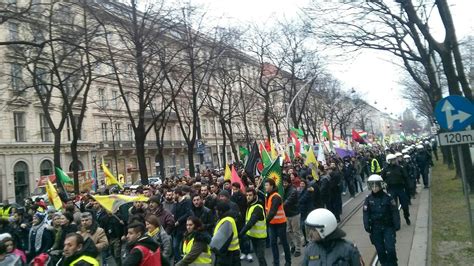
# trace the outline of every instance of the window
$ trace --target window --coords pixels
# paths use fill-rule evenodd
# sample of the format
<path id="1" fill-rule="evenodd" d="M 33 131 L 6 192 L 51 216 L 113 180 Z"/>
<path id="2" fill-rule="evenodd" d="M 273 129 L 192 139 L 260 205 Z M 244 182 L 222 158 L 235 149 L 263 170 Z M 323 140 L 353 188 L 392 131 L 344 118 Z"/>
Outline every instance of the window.
<path id="1" fill-rule="evenodd" d="M 115 140 L 120 141 L 121 141 L 121 125 L 120 123 L 116 123 L 115 126 L 115 130 L 116 134 L 115 132 L 116 136 L 115 134 Z"/>
<path id="2" fill-rule="evenodd" d="M 14 124 L 15 136 L 15 140 L 18 142 L 26 142 L 26 135 L 25 122 L 24 113 L 22 112 L 15 112 L 14 115 Z"/>
<path id="3" fill-rule="evenodd" d="M 108 123 L 101 123 L 101 129 L 102 137 L 102 141 L 108 141 Z"/>
<path id="4" fill-rule="evenodd" d="M 44 33 L 43 32 L 41 28 L 42 27 L 33 27 L 32 32 L 33 38 L 36 43 L 40 43 L 45 41 Z"/>
<path id="5" fill-rule="evenodd" d="M 43 142 L 50 142 L 52 141 L 51 134 L 52 133 L 51 128 L 50 128 L 45 115 L 44 114 L 40 114 L 40 122 L 41 138 Z"/>
<path id="6" fill-rule="evenodd" d="M 40 165 L 40 175 L 43 176 L 49 175 L 53 174 L 53 166 L 52 162 L 48 160 L 44 160 Z"/>
<path id="7" fill-rule="evenodd" d="M 73 133 L 73 129 L 72 124 L 74 121 L 74 125 L 76 129 L 77 131 L 78 129 L 77 135 L 78 133 L 77 139 L 80 140 L 82 139 L 82 130 L 78 128 L 78 119 L 76 116 L 70 117 L 70 115 L 66 121 L 67 125 L 67 133 L 68 141 L 71 141 L 74 136 Z"/>
<path id="8" fill-rule="evenodd" d="M 112 101 L 113 107 L 114 109 L 118 109 L 118 92 L 116 91 L 112 91 Z"/>
<path id="9" fill-rule="evenodd" d="M 202 120 L 202 124 L 201 126 L 202 132 L 203 134 L 207 134 L 208 132 L 208 121 L 205 119 Z"/>
<path id="10" fill-rule="evenodd" d="M 14 63 L 11 66 L 11 77 L 12 87 L 13 89 L 18 91 L 21 89 L 22 77 L 22 69 L 21 65 Z"/>
<path id="11" fill-rule="evenodd" d="M 29 173 L 28 166 L 25 162 L 22 161 L 18 162 L 14 165 L 14 173 L 15 195 L 15 199 L 16 203 L 22 204 L 25 198 L 29 196 Z"/>
<path id="12" fill-rule="evenodd" d="M 128 124 L 127 127 L 127 131 L 128 139 L 129 141 L 133 141 L 134 140 L 133 133 L 133 129 L 132 124 Z"/>
<path id="13" fill-rule="evenodd" d="M 101 88 L 98 89 L 99 99 L 99 105 L 101 108 L 105 108 L 106 104 L 105 93 L 105 89 Z"/>
<path id="14" fill-rule="evenodd" d="M 8 27 L 9 29 L 10 41 L 17 41 L 19 38 L 19 23 L 9 22 Z"/>
<path id="15" fill-rule="evenodd" d="M 83 171 L 84 169 L 83 163 L 79 160 L 77 162 L 77 170 L 79 171 Z M 74 170 L 73 167 L 73 162 L 71 162 L 69 167 L 69 171 L 72 172 Z"/>
<path id="16" fill-rule="evenodd" d="M 37 68 L 36 71 L 36 77 L 35 82 L 36 80 L 36 85 L 40 91 L 40 93 L 44 95 L 45 94 L 47 93 L 47 79 L 46 81 L 47 75 L 47 70 L 42 68 Z"/>

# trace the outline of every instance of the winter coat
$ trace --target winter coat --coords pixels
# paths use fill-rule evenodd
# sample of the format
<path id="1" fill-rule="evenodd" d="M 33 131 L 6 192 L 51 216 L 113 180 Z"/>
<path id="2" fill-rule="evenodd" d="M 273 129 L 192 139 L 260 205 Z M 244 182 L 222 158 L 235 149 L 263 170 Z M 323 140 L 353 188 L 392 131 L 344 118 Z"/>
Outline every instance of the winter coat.
<path id="1" fill-rule="evenodd" d="M 211 237 L 206 231 L 200 232 L 196 231 L 189 234 L 185 235 L 183 242 L 186 241 L 190 241 L 193 237 L 194 239 L 193 245 L 191 251 L 182 258 L 179 262 L 174 265 L 176 266 L 185 266 L 190 264 L 196 260 L 199 256 L 201 253 L 206 252 L 209 248 L 209 244 L 211 241 Z"/>
<path id="2" fill-rule="evenodd" d="M 166 266 L 171 265 L 170 260 L 170 259 L 172 255 L 172 247 L 171 236 L 166 232 L 162 226 L 160 226 L 160 229 L 153 235 L 149 232 L 146 234 L 155 241 L 160 249 L 162 258 L 162 262 L 163 266 Z"/>
<path id="3" fill-rule="evenodd" d="M 212 211 L 206 207 L 204 206 L 197 208 L 193 206 L 193 214 L 200 219 L 203 224 L 203 226 L 204 230 L 208 232 L 210 234 L 212 234 L 212 230 L 213 230 L 216 224 L 216 220 L 214 215 Z"/>
<path id="4" fill-rule="evenodd" d="M 291 217 L 295 216 L 299 214 L 298 201 L 298 193 L 296 189 L 291 185 L 290 185 L 286 188 L 285 188 L 283 201 L 283 205 L 285 213 L 287 217 Z"/>
<path id="5" fill-rule="evenodd" d="M 82 235 L 84 239 L 88 238 L 92 238 L 91 239 L 96 246 L 98 251 L 101 252 L 106 249 L 109 245 L 109 243 L 105 233 L 104 229 L 98 227 L 96 223 L 93 223 L 91 227 L 89 229 L 85 229 L 81 228 L 81 231 L 76 232 Z"/>
<path id="6" fill-rule="evenodd" d="M 168 211 L 161 206 L 158 207 L 158 208 L 153 214 L 157 216 L 161 224 L 165 230 L 167 234 L 171 235 L 175 225 L 175 217 L 173 217 L 173 214 Z"/>
<path id="7" fill-rule="evenodd" d="M 176 203 L 175 211 L 174 216 L 175 220 L 179 223 L 177 227 L 175 228 L 175 232 L 178 233 L 184 234 L 186 230 L 186 221 L 188 217 L 192 215 L 192 204 L 191 200 L 187 197 L 186 197 L 181 201 Z"/>
<path id="8" fill-rule="evenodd" d="M 158 246 L 158 243 L 157 243 L 152 239 L 148 236 L 144 236 L 140 238 L 136 241 L 136 242 L 128 244 L 127 251 L 128 251 L 126 256 L 124 260 L 123 261 L 122 266 L 135 266 L 140 265 L 143 255 L 141 251 L 137 248 L 134 248 L 138 245 L 143 246 L 147 248 L 153 253 L 157 250 Z"/>

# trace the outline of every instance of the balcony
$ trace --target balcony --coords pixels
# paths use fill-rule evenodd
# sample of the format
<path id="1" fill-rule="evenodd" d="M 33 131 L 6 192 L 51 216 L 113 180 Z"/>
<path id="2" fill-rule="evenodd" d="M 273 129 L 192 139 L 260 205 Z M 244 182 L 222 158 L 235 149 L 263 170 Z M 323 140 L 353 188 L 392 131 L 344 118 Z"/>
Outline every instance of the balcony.
<path id="1" fill-rule="evenodd" d="M 99 148 L 103 150 L 113 150 L 114 148 L 114 143 L 115 145 L 115 149 L 118 150 L 134 150 L 136 146 L 134 141 L 115 141 L 115 143 L 111 141 L 104 141 L 99 143 Z M 178 141 L 178 140 L 174 141 L 166 140 L 163 143 L 165 149 L 168 148 L 186 148 L 187 146 L 186 142 L 183 140 Z M 157 149 L 156 141 L 146 141 L 145 144 L 145 148 L 148 149 Z"/>

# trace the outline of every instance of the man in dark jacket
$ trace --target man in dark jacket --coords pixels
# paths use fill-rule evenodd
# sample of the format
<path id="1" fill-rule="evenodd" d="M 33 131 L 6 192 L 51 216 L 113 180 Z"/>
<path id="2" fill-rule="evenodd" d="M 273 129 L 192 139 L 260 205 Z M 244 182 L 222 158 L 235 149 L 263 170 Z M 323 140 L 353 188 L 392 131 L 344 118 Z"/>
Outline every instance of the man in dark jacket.
<path id="1" fill-rule="evenodd" d="M 217 202 L 217 195 L 211 194 L 209 191 L 209 186 L 205 184 L 204 184 L 201 186 L 200 193 L 204 201 L 204 206 L 211 210 L 214 214 L 214 209 Z"/>
<path id="2" fill-rule="evenodd" d="M 301 243 L 302 233 L 300 229 L 300 214 L 298 204 L 298 194 L 296 188 L 292 185 L 290 177 L 286 175 L 283 175 L 283 183 L 284 191 L 283 204 L 285 213 L 287 217 L 287 233 L 291 251 L 293 252 L 295 257 L 299 257 L 301 254 Z"/>
<path id="3" fill-rule="evenodd" d="M 176 263 L 182 259 L 181 253 L 182 249 L 181 248 L 181 244 L 184 234 L 186 231 L 186 221 L 189 216 L 192 215 L 192 203 L 188 195 L 183 191 L 183 187 L 176 187 L 175 192 L 176 205 L 174 214 L 175 222 L 175 228 L 173 236 L 173 244 L 174 258 Z"/>
<path id="4" fill-rule="evenodd" d="M 149 210 L 149 214 L 153 214 L 157 216 L 158 217 L 160 221 L 160 225 L 164 228 L 167 233 L 167 234 L 171 235 L 172 232 L 175 225 L 175 220 L 170 212 L 163 208 L 160 197 L 157 195 L 155 195 L 151 197 L 150 196 L 148 210 Z"/>
<path id="5" fill-rule="evenodd" d="M 63 252 L 63 256 L 57 265 L 63 265 L 68 266 L 75 262 L 73 266 L 89 266 L 98 265 L 98 261 L 96 259 L 99 253 L 91 238 L 84 239 L 80 234 L 76 233 L 70 233 L 65 237 Z"/>
<path id="6" fill-rule="evenodd" d="M 348 189 L 351 197 L 355 197 L 355 177 L 356 171 L 349 158 L 345 158 L 344 165 L 342 170 L 345 182 Z M 345 195 L 346 191 L 345 187 L 343 192 Z"/>
<path id="7" fill-rule="evenodd" d="M 331 163 L 328 172 L 329 176 L 328 183 L 328 192 L 329 198 L 327 202 L 327 209 L 331 211 L 335 216 L 337 221 L 340 222 L 340 216 L 342 212 L 342 200 L 341 196 L 342 184 L 341 186 L 342 180 L 342 173 L 338 169 L 335 163 Z"/>
<path id="8" fill-rule="evenodd" d="M 197 194 L 193 196 L 193 214 L 200 219 L 203 225 L 203 229 L 209 233 L 211 236 L 212 234 L 212 230 L 213 230 L 216 223 L 215 217 L 214 216 L 212 211 L 203 205 L 203 200 L 201 195 Z"/>
<path id="9" fill-rule="evenodd" d="M 122 219 L 118 215 L 114 215 L 111 213 L 105 212 L 99 219 L 98 223 L 104 230 L 106 234 L 107 238 L 109 242 L 109 249 L 113 258 L 118 266 L 122 265 L 121 264 L 121 238 L 124 234 L 124 223 Z"/>
<path id="10" fill-rule="evenodd" d="M 158 248 L 158 244 L 148 236 L 145 233 L 145 226 L 140 223 L 133 223 L 128 226 L 127 234 L 126 239 L 127 237 L 127 249 L 128 253 L 127 253 L 122 265 L 125 266 L 133 266 L 140 265 L 144 256 L 141 250 L 136 246 L 141 246 L 147 249 L 153 254 Z"/>

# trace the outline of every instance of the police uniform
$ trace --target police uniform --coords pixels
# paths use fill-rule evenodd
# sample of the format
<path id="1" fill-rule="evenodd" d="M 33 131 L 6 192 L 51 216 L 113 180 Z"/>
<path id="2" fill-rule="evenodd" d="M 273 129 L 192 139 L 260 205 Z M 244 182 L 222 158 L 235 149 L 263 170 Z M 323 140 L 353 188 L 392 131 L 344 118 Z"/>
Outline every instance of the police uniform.
<path id="1" fill-rule="evenodd" d="M 342 230 L 338 229 L 321 242 L 312 241 L 306 247 L 302 265 L 307 266 L 339 265 L 347 265 L 356 266 L 361 265 L 361 256 L 358 250 L 353 243 L 352 243 L 341 238 L 346 234 Z"/>
<path id="2" fill-rule="evenodd" d="M 395 248 L 396 238 L 396 233 L 394 233 L 400 229 L 400 218 L 398 209 L 395 200 L 390 195 L 381 190 L 376 193 L 372 192 L 365 200 L 363 208 L 363 217 L 364 227 L 367 232 L 370 233 L 370 239 L 376 248 L 379 260 L 383 266 L 388 265 L 397 265 L 396 246 Z"/>
<path id="3" fill-rule="evenodd" d="M 410 217 L 409 210 L 409 200 L 407 190 L 408 192 L 408 179 L 407 175 L 405 171 L 400 165 L 390 164 L 382 170 L 381 176 L 387 185 L 387 191 L 394 199 L 398 199 L 402 207 L 405 219 L 407 220 L 407 224 L 410 224 L 409 217 Z"/>

